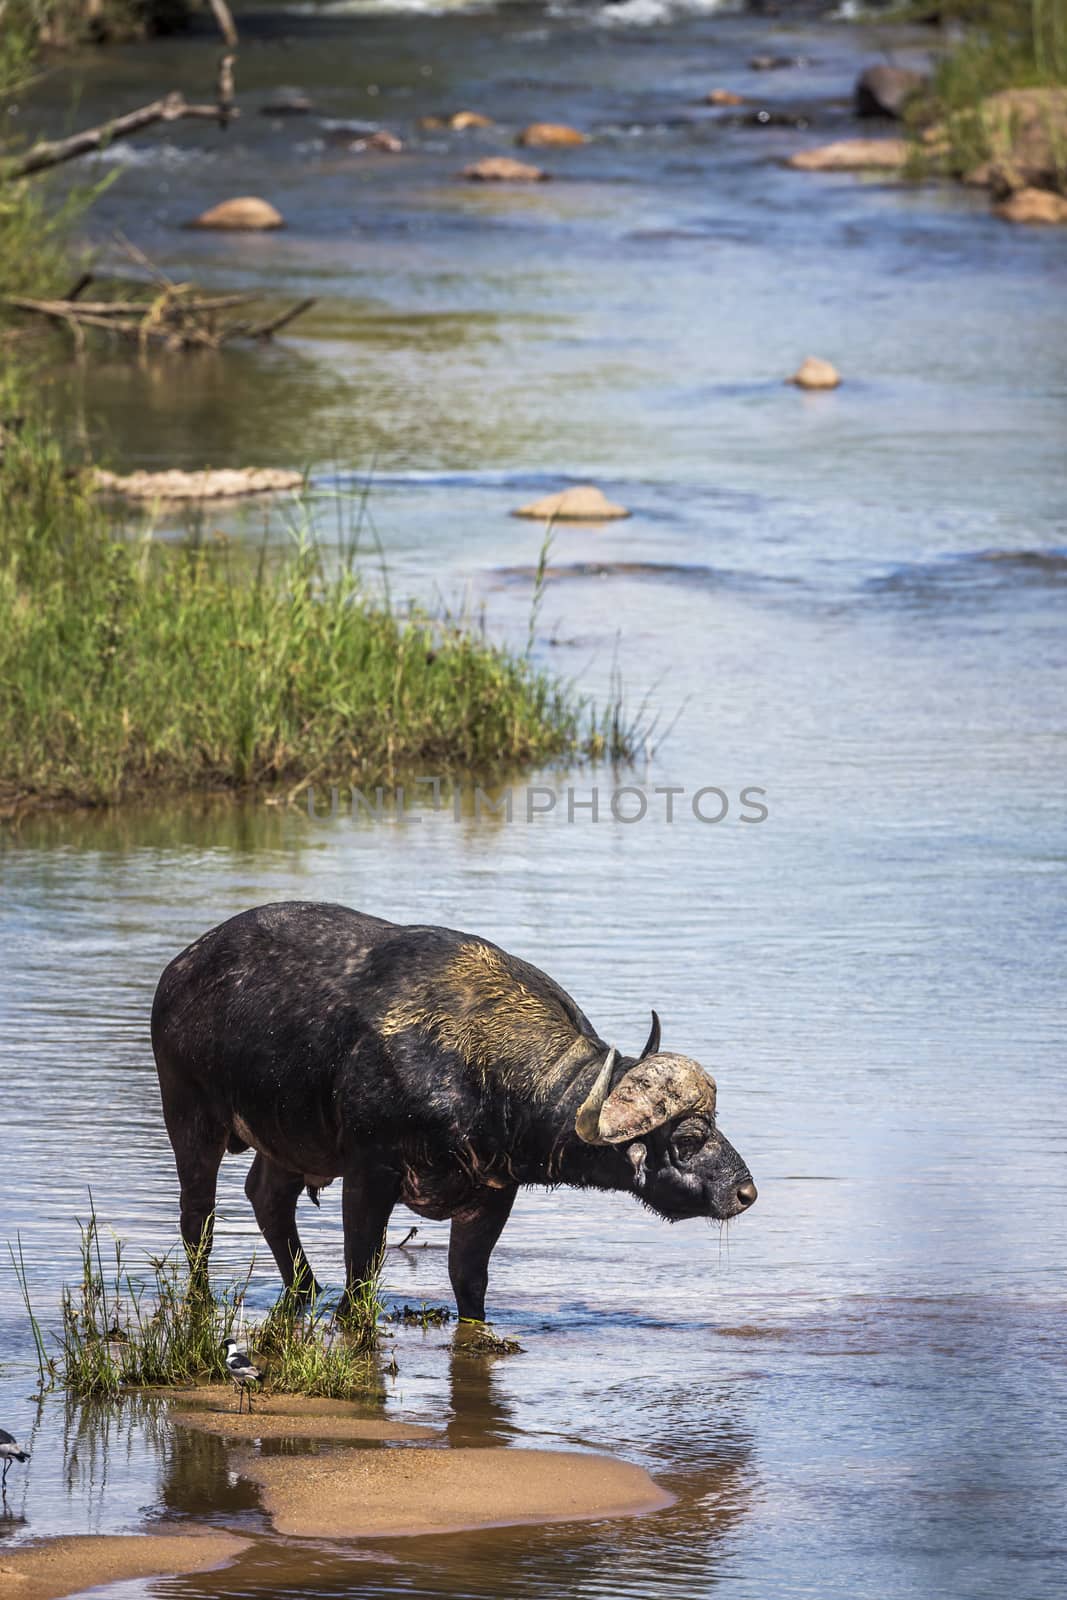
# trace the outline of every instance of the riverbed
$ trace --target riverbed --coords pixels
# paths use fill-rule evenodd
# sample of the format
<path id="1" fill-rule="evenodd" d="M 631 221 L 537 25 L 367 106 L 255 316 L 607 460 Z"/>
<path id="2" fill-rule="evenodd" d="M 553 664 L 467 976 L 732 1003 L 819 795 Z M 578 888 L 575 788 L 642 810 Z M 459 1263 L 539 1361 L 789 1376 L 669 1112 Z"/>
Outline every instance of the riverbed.
<path id="1" fill-rule="evenodd" d="M 787 171 L 786 153 L 844 133 L 855 72 L 887 48 L 909 63 L 930 48 L 926 32 L 719 14 L 630 0 L 617 8 L 258 12 L 242 20 L 241 121 L 226 133 L 184 124 L 110 152 L 95 174 L 120 169 L 89 224 L 99 242 L 119 228 L 174 276 L 319 302 L 272 347 L 192 359 L 68 361 L 60 342 L 48 384 L 68 441 L 116 467 L 308 466 L 327 538 L 337 492 L 363 512 L 369 574 L 394 593 L 466 610 L 603 703 L 620 674 L 630 714 L 655 725 L 637 770 L 517 775 L 508 818 L 463 792 L 384 814 L 223 802 L 209 796 L 97 816 L 41 815 L 1 838 L 3 1098 L 0 1239 L 21 1237 L 38 1314 L 51 1325 L 89 1204 L 142 1255 L 175 1243 L 177 1196 L 146 1031 L 154 982 L 169 958 L 202 929 L 249 904 L 294 897 L 338 900 L 391 918 L 473 929 L 542 966 L 570 990 L 604 1036 L 636 1051 L 657 1008 L 667 1048 L 696 1054 L 718 1078 L 720 1123 L 751 1165 L 760 1201 L 729 1228 L 664 1224 L 621 1197 L 525 1192 L 493 1259 L 489 1314 L 525 1354 L 475 1359 L 441 1329 L 396 1329 L 385 1413 L 441 1429 L 450 1444 L 608 1451 L 646 1468 L 675 1503 L 644 1517 L 351 1545 L 275 1537 L 222 1440 L 165 1427 L 157 1403 L 132 1399 L 108 1417 L 32 1395 L 32 1345 L 9 1270 L 0 1302 L 0 1425 L 27 1437 L 34 1460 L 10 1476 L 2 1540 L 207 1521 L 253 1540 L 227 1571 L 115 1587 L 114 1595 L 546 1597 L 575 1592 L 639 1600 L 1051 1596 L 1062 1591 L 1065 1468 L 1063 1036 L 1065 475 L 1064 234 L 999 223 L 980 193 Z M 28 114 L 77 126 L 171 86 L 209 89 L 218 43 L 206 35 L 90 57 L 43 85 Z M 467 186 L 455 174 L 536 118 L 576 124 L 591 143 L 535 155 L 554 180 L 527 190 Z M 624 523 L 554 530 L 548 582 L 530 623 L 543 528 L 508 515 L 541 492 L 592 479 L 634 512 Z M 446 1225 L 421 1222 L 414 1249 L 389 1253 L 389 1302 L 447 1304 Z M 289 226 L 266 236 L 210 236 L 181 226 L 210 203 L 243 192 L 271 199 Z M 244 1267 L 258 1241 L 236 1157 L 224 1163 L 216 1257 L 221 1272 Z M 803 115 L 807 128 L 747 127 L 699 101 L 718 86 Z M 300 1218 L 310 1256 L 335 1283 L 342 1267 L 338 1194 Z M 207 515 L 204 535 L 288 537 L 281 508 Z M 331 141 L 336 124 L 371 120 L 408 142 L 399 156 L 350 151 Z M 833 359 L 846 380 L 833 394 L 801 395 L 782 381 L 810 353 Z M 422 116 L 466 107 L 494 117 L 496 128 L 465 135 L 419 128 Z M 266 118 L 255 108 L 286 85 L 313 99 L 312 117 Z M 250 1301 L 265 1312 L 278 1285 L 261 1246 Z M 805 63 L 768 74 L 746 64 L 766 51 Z"/>

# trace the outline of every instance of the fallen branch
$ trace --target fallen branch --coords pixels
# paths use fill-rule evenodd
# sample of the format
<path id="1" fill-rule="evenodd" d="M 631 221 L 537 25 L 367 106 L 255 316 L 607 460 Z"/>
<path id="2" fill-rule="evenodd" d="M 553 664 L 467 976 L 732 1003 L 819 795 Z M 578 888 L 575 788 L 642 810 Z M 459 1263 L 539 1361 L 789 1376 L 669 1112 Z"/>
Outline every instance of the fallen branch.
<path id="1" fill-rule="evenodd" d="M 0 182 L 19 179 L 98 151 L 158 123 L 169 123 L 189 118 L 215 121 L 223 129 L 240 114 L 234 102 L 233 56 L 228 54 L 222 57 L 219 64 L 216 101 L 214 105 L 190 104 L 180 91 L 173 91 L 153 102 L 62 140 L 38 142 L 20 156 L 6 160 L 0 166 Z"/>
<path id="2" fill-rule="evenodd" d="M 42 299 L 23 296 L 4 296 L 1 304 L 66 325 L 79 352 L 84 348 L 84 330 L 91 327 L 134 340 L 143 347 L 153 341 L 172 351 L 193 348 L 217 349 L 238 339 L 266 340 L 316 303 L 307 298 L 264 321 L 219 321 L 218 312 L 254 303 L 259 297 L 247 293 L 197 297 L 190 284 L 173 284 L 165 279 L 159 293 L 148 299 L 128 299 L 105 301 L 87 301 L 71 297 L 64 299 Z"/>

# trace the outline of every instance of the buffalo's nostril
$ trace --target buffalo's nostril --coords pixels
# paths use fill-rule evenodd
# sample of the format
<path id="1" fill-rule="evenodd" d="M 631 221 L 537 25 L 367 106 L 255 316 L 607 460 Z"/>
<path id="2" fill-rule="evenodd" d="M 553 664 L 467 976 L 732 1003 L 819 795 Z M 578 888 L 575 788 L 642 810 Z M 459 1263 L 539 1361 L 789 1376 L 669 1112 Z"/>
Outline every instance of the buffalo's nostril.
<path id="1" fill-rule="evenodd" d="M 751 1206 L 757 1199 L 758 1192 L 754 1183 L 750 1179 L 736 1188 L 736 1198 L 739 1204 L 744 1208 Z"/>

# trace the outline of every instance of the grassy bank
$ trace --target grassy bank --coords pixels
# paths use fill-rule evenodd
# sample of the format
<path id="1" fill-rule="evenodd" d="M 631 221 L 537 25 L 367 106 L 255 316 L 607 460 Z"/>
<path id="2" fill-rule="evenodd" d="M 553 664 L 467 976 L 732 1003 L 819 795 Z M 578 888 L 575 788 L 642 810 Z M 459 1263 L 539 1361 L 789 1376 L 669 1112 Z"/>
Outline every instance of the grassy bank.
<path id="1" fill-rule="evenodd" d="M 288 550 L 254 557 L 226 546 L 180 548 L 150 538 L 116 537 L 105 512 L 66 470 L 58 448 L 32 421 L 9 435 L 0 467 L 0 795 L 8 806 L 52 802 L 107 803 L 164 790 L 295 788 L 309 781 L 376 784 L 416 773 L 490 772 L 567 757 L 626 756 L 630 741 L 614 709 L 599 719 L 564 686 L 471 629 L 407 610 L 399 613 L 365 591 L 354 564 L 328 568 L 322 550 L 296 533 Z"/>
<path id="2" fill-rule="evenodd" d="M 183 548 L 134 534 L 91 496 L 82 477 L 68 468 L 44 421 L 26 401 L 33 388 L 28 363 L 37 344 L 3 323 L 0 309 L 0 813 L 63 803 L 92 805 L 166 792 L 288 790 L 314 782 L 372 786 L 424 774 L 487 775 L 559 759 L 626 758 L 633 744 L 614 706 L 600 718 L 565 686 L 534 668 L 526 655 L 496 646 L 475 628 L 392 607 L 364 590 L 355 562 L 326 555 L 296 527 L 288 549 L 250 556 L 236 547 Z M 37 180 L 0 183 L 0 292 L 60 285 L 78 275 L 67 246 L 67 217 L 49 211 Z M 8 0 L 0 21 L 0 112 L 33 72 L 35 34 L 25 19 L 41 9 L 24 0 Z"/>
<path id="3" fill-rule="evenodd" d="M 941 8 L 943 21 L 963 26 L 964 35 L 939 64 L 934 74 L 933 91 L 940 110 L 945 114 L 974 107 L 985 97 L 1006 88 L 1048 87 L 1067 82 L 1067 0 L 947 0 Z"/>
<path id="4" fill-rule="evenodd" d="M 963 28 L 959 40 L 935 66 L 928 92 L 918 98 L 912 109 L 913 128 L 920 135 L 929 130 L 925 147 L 919 143 L 919 168 L 945 169 L 959 177 L 971 177 L 994 165 L 989 187 L 1005 191 L 1030 183 L 1060 191 L 1067 189 L 1067 98 L 1057 93 L 1067 85 L 1067 0 L 947 0 L 942 20 Z M 1006 91 L 1038 91 L 1025 97 L 1017 94 L 997 100 Z"/>
<path id="5" fill-rule="evenodd" d="M 63 48 L 88 43 L 106 43 L 180 31 L 188 27 L 195 9 L 194 0 L 0 0 L 0 27 L 17 28 L 42 45 Z"/>

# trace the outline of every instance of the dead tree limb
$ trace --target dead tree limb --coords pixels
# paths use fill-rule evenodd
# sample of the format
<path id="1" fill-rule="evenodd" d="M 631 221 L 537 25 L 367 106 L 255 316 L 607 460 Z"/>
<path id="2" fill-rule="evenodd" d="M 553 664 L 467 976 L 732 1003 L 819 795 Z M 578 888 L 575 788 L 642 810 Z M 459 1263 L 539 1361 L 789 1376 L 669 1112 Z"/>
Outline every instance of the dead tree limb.
<path id="1" fill-rule="evenodd" d="M 210 6 L 226 45 L 232 50 L 238 46 L 238 33 L 233 17 L 226 0 L 209 0 Z"/>
<path id="2" fill-rule="evenodd" d="M 174 91 L 146 105 L 61 140 L 39 141 L 23 154 L 0 163 L 0 181 L 19 179 L 97 151 L 158 123 L 170 123 L 185 119 L 211 120 L 224 129 L 240 114 L 234 102 L 234 56 L 226 54 L 220 59 L 216 87 L 217 99 L 214 105 L 188 103 L 181 91 Z"/>
<path id="3" fill-rule="evenodd" d="M 314 298 L 305 298 L 267 322 L 249 329 L 249 337 L 265 340 L 270 339 L 273 335 L 312 307 L 316 303 Z"/>

